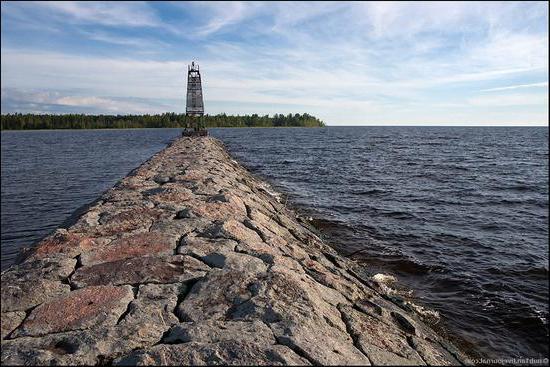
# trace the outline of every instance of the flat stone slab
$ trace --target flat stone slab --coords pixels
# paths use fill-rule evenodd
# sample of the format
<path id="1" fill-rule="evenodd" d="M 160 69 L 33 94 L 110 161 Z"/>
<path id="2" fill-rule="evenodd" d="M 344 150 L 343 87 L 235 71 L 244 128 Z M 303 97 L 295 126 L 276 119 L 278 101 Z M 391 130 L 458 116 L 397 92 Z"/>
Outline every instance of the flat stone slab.
<path id="1" fill-rule="evenodd" d="M 70 280 L 73 285 L 78 288 L 95 285 L 114 285 L 148 283 L 170 283 L 183 282 L 204 277 L 210 268 L 203 262 L 189 256 L 176 255 L 174 256 L 153 256 L 135 257 L 83 267 L 78 269 L 73 275 Z"/>
<path id="2" fill-rule="evenodd" d="M 159 232 L 145 232 L 143 233 L 138 233 L 118 239 L 108 245 L 101 248 L 90 251 L 81 255 L 80 260 L 83 265 L 88 266 L 96 264 L 116 261 L 145 255 L 166 254 L 172 254 L 177 244 L 171 236 L 165 235 Z"/>
<path id="3" fill-rule="evenodd" d="M 137 206 L 118 212 L 113 212 L 109 211 L 101 213 L 98 221 L 99 225 L 94 227 L 95 231 L 93 231 L 94 234 L 105 235 L 110 235 L 138 230 L 145 230 L 157 219 L 161 216 L 162 212 L 161 210 L 145 207 L 140 207 L 140 202 Z"/>
<path id="4" fill-rule="evenodd" d="M 122 287 L 102 286 L 92 286 L 72 292 L 65 296 L 42 304 L 33 310 L 20 327 L 15 331 L 14 336 L 37 336 L 66 331 L 83 329 L 104 324 L 114 325 L 126 309 L 129 303 L 134 297 L 131 287 L 127 286 Z"/>
<path id="5" fill-rule="evenodd" d="M 115 365 L 149 365 L 153 364 L 172 365 L 201 365 L 224 364 L 251 365 L 311 365 L 308 361 L 297 354 L 289 348 L 277 343 L 270 328 L 264 323 L 259 321 L 250 322 L 228 321 L 213 321 L 200 324 L 190 322 L 175 325 L 169 330 L 165 340 L 169 345 L 154 347 L 147 350 L 132 353 L 115 361 Z"/>
<path id="6" fill-rule="evenodd" d="M 1 278 L 1 312 L 16 311 L 25 311 L 44 302 L 66 294 L 70 292 L 70 286 L 63 282 L 71 273 L 74 269 L 77 260 L 69 258 L 70 259 L 45 259 L 37 260 L 29 259 L 24 263 L 11 267 L 2 273 Z"/>
<path id="7" fill-rule="evenodd" d="M 385 295 L 380 289 L 354 272 L 354 263 L 340 256 L 280 202 L 278 194 L 232 159 L 218 140 L 208 137 L 179 138 L 133 171 L 91 205 L 69 229 L 59 229 L 22 254 L 20 262 L 2 273 L 1 308 L 1 365 L 396 365 L 415 364 L 454 365 L 464 363 L 464 355 L 439 336 L 411 309 Z"/>
<path id="8" fill-rule="evenodd" d="M 55 232 L 38 243 L 29 253 L 28 257 L 31 259 L 40 259 L 58 255 L 63 255 L 69 257 L 73 257 L 83 252 L 88 251 L 94 248 L 96 244 L 92 239 L 81 234 L 71 233 L 64 229 L 59 229 Z"/>

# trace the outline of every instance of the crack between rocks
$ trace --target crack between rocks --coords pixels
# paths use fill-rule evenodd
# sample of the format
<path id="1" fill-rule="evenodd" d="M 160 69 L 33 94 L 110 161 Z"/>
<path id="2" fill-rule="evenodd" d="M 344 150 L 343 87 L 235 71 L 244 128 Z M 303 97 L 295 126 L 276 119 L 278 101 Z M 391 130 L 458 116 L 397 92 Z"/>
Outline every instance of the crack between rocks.
<path id="1" fill-rule="evenodd" d="M 249 219 L 248 222 L 246 219 L 243 223 L 244 226 L 253 231 L 256 232 L 263 242 L 267 244 L 267 237 L 262 233 L 260 229 L 257 228 L 253 221 Z"/>
<path id="2" fill-rule="evenodd" d="M 151 222 L 149 226 L 148 225 L 148 229 L 147 232 L 151 232 L 151 230 L 155 223 L 155 220 L 151 220 Z"/>
<path id="3" fill-rule="evenodd" d="M 267 266 L 266 273 L 268 273 L 274 265 L 274 263 L 270 263 L 268 262 L 263 258 L 259 255 L 254 253 L 247 252 L 247 251 L 241 248 L 242 249 L 238 249 L 236 246 L 233 252 L 243 254 L 257 258 L 260 260 Z M 267 253 L 263 253 L 266 254 L 264 255 L 271 256 L 271 255 Z M 242 245 L 243 243 L 239 241 L 238 243 Z"/>
<path id="4" fill-rule="evenodd" d="M 290 349 L 296 354 L 310 363 L 311 365 L 318 366 L 323 365 L 319 361 L 315 360 L 312 356 L 297 345 L 290 340 L 289 339 L 287 344 L 286 340 L 281 337 L 274 334 L 275 340 L 276 340 L 276 344 L 274 345 L 281 345 L 286 347 Z"/>
<path id="5" fill-rule="evenodd" d="M 360 276 L 352 269 L 346 269 L 348 273 L 354 277 L 356 279 L 363 285 L 370 289 L 371 290 L 377 295 L 381 295 L 378 291 L 365 280 Z"/>
<path id="6" fill-rule="evenodd" d="M 340 305 L 339 305 L 335 308 L 339 311 L 340 317 L 346 328 L 346 332 L 352 340 L 354 347 L 362 354 L 366 357 L 370 364 L 370 365 L 374 365 L 374 364 L 366 352 L 362 348 L 359 343 L 358 339 L 358 335 L 355 334 L 352 330 L 351 326 L 344 316 L 342 311 L 340 309 Z"/>
<path id="7" fill-rule="evenodd" d="M 224 320 L 227 321 L 240 321 L 240 319 L 234 319 L 233 316 L 236 311 L 237 313 L 237 310 L 238 308 L 246 303 L 251 302 L 251 301 L 253 297 L 250 298 L 245 300 L 241 302 L 236 304 L 232 304 L 231 307 L 229 307 L 224 316 Z"/>
<path id="8" fill-rule="evenodd" d="M 315 270 L 313 270 L 306 266 L 302 261 L 298 261 L 298 263 L 302 268 L 306 274 L 313 281 L 323 286 L 334 290 L 344 297 L 345 298 L 352 304 L 356 301 L 352 299 L 352 298 L 343 292 L 337 289 L 332 283 L 328 282 L 326 284 L 322 282 L 317 280 L 314 275 L 317 274 L 323 274 Z M 331 273 L 336 275 L 337 276 L 341 276 L 340 274 L 336 274 L 331 271 Z M 312 260 L 318 263 L 322 265 L 322 264 L 315 260 Z M 330 271 L 330 268 L 326 270 Z"/>
<path id="9" fill-rule="evenodd" d="M 316 270 L 313 270 L 306 266 L 300 262 L 299 262 L 302 267 L 307 275 L 309 275 L 312 280 L 321 285 L 332 289 L 336 291 L 341 294 L 347 298 L 347 296 L 336 289 L 334 285 L 332 283 L 328 282 L 324 283 L 317 280 L 315 276 L 315 274 L 321 274 L 322 276 L 322 273 Z"/>
<path id="10" fill-rule="evenodd" d="M 178 293 L 176 304 L 172 312 L 176 317 L 180 323 L 183 322 L 191 321 L 188 316 L 184 314 L 180 314 L 178 311 L 179 306 L 183 303 L 192 292 L 193 288 L 198 282 L 205 277 L 201 277 L 199 278 L 195 278 L 181 284 L 185 286 L 184 291 Z"/>
<path id="11" fill-rule="evenodd" d="M 16 339 L 23 336 L 12 337 L 12 334 L 15 333 L 16 330 L 20 328 L 27 319 L 33 310 L 42 304 L 42 303 L 39 304 L 34 306 L 28 309 L 24 310 L 25 314 L 25 316 L 23 319 L 16 328 L 15 328 L 8 334 L 2 339 L 6 340 L 11 340 Z M 15 312 L 17 311 L 13 311 L 11 312 Z"/>
<path id="12" fill-rule="evenodd" d="M 376 319 L 376 320 L 389 327 L 394 328 L 396 324 L 393 324 L 385 320 L 382 315 L 377 314 L 375 313 L 367 312 L 363 310 L 354 303 L 353 302 L 352 307 L 353 309 L 361 313 L 369 316 Z M 381 307 L 382 309 L 382 306 L 378 306 Z"/>
<path id="13" fill-rule="evenodd" d="M 448 348 L 439 340 L 436 342 L 445 350 L 461 365 L 466 365 L 462 362 L 462 358 L 459 356 L 453 351 Z"/>
<path id="14" fill-rule="evenodd" d="M 121 314 L 117 321 L 115 325 L 119 325 L 126 317 L 131 311 L 131 306 L 133 302 L 137 299 L 138 291 L 138 287 L 134 286 L 132 286 L 133 300 L 129 302 L 127 306 L 125 311 Z"/>
<path id="15" fill-rule="evenodd" d="M 406 337 L 406 341 L 409 346 L 413 349 L 422 361 L 428 366 L 430 365 L 420 353 L 416 348 L 412 339 L 412 336 L 408 335 Z"/>
<path id="16" fill-rule="evenodd" d="M 194 253 L 190 252 L 191 253 L 179 254 L 180 255 L 185 256 L 189 256 L 199 261 L 208 267 L 210 269 L 206 272 L 210 272 L 211 271 L 213 267 L 203 260 L 202 257 Z M 202 278 L 201 276 L 200 278 Z"/>
<path id="17" fill-rule="evenodd" d="M 201 237 L 199 232 L 198 228 L 195 228 L 181 235 L 177 242 L 178 242 L 176 249 L 179 247 L 183 246 L 181 243 L 185 237 L 190 237 L 190 236 L 195 233 L 197 234 L 196 237 Z"/>
<path id="18" fill-rule="evenodd" d="M 115 357 L 110 356 L 98 355 L 96 358 L 96 366 L 112 366 L 114 361 Z"/>
<path id="19" fill-rule="evenodd" d="M 335 267 L 341 269 L 346 270 L 348 269 L 344 267 L 339 264 L 334 255 L 324 251 L 321 251 L 321 252 L 329 262 L 331 262 Z"/>
<path id="20" fill-rule="evenodd" d="M 39 335 L 23 335 L 15 337 L 8 340 L 16 340 L 20 338 L 42 338 L 48 336 L 70 333 L 71 333 L 84 331 L 92 329 L 94 327 L 90 327 L 86 328 L 80 328 L 61 331 L 51 332 L 45 334 Z M 7 336 L 6 339 L 4 340 L 7 340 Z"/>
<path id="21" fill-rule="evenodd" d="M 274 339 L 273 346 L 278 345 L 289 349 L 300 357 L 306 360 L 312 365 L 322 365 L 309 356 L 309 354 L 304 351 L 293 343 L 286 344 L 279 339 L 282 337 L 277 337 L 274 332 L 269 323 L 260 318 L 258 320 L 268 327 Z M 242 322 L 247 322 L 246 320 Z"/>
<path id="22" fill-rule="evenodd" d="M 193 340 L 185 341 L 180 341 L 168 342 L 165 340 L 168 336 L 171 329 L 172 329 L 173 325 L 171 325 L 168 329 L 164 331 L 160 339 L 155 343 L 150 346 L 152 347 L 160 345 L 170 345 L 185 344 L 190 342 Z M 142 348 L 137 348 L 140 349 Z"/>
<path id="23" fill-rule="evenodd" d="M 76 261 L 73 271 L 66 278 L 62 280 L 62 283 L 69 285 L 71 291 L 78 289 L 76 285 L 71 281 L 72 276 L 74 275 L 77 270 L 83 266 L 81 260 L 80 254 L 74 257 Z"/>
<path id="24" fill-rule="evenodd" d="M 248 219 L 249 218 L 252 222 L 251 213 L 251 209 L 249 205 L 244 202 L 244 199 L 243 202 L 244 203 Z"/>
<path id="25" fill-rule="evenodd" d="M 307 243 L 306 242 L 299 238 L 296 234 L 294 229 L 286 227 L 287 226 L 282 225 L 282 223 L 281 222 L 281 226 L 287 229 L 287 230 L 292 236 L 298 242 L 303 245 Z"/>

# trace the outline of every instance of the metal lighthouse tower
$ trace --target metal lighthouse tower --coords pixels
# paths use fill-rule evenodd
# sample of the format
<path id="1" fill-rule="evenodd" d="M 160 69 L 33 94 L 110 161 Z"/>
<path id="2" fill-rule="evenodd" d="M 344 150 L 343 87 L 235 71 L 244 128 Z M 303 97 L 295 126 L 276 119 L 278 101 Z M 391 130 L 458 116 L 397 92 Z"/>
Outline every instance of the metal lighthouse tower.
<path id="1" fill-rule="evenodd" d="M 203 101 L 201 77 L 198 64 L 193 61 L 188 67 L 187 88 L 185 129 L 183 133 L 184 136 L 207 136 L 207 131 L 204 127 L 204 123 L 202 118 L 204 114 L 204 106 Z M 193 130 L 189 130 L 190 127 Z"/>

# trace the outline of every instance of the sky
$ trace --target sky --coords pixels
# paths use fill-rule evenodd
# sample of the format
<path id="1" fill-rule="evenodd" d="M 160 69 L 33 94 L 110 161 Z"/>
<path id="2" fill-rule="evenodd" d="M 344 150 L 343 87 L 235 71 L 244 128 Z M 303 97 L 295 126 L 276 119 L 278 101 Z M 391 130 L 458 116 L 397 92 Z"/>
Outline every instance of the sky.
<path id="1" fill-rule="evenodd" d="M 206 113 L 248 114 L 309 113 L 332 125 L 548 125 L 548 2 L 184 2 L 35 2 L 1 1 L 1 112 L 116 114 L 137 114 L 185 111 L 187 65 L 194 60 L 200 64 Z"/>

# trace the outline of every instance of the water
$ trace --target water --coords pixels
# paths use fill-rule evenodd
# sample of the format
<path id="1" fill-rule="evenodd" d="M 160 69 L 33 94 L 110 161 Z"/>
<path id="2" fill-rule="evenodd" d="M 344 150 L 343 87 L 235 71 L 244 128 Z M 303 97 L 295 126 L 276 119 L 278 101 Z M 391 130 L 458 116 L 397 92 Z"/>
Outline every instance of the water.
<path id="1" fill-rule="evenodd" d="M 224 141 L 231 153 L 256 174 L 264 177 L 289 196 L 289 202 L 312 216 L 328 242 L 340 252 L 361 262 L 367 274 L 385 273 L 397 276 L 400 285 L 413 291 L 417 302 L 438 310 L 442 317 L 441 325 L 449 330 L 477 355 L 495 358 L 548 357 L 548 128 L 371 127 L 349 128 L 331 127 L 322 129 L 211 129 L 210 134 Z M 10 264 L 17 249 L 34 241 L 55 228 L 76 208 L 95 199 L 100 194 L 180 133 L 177 129 L 163 130 L 2 132 L 2 267 Z"/>
<path id="2" fill-rule="evenodd" d="M 180 129 L 137 129 L 135 130 L 65 130 L 43 131 L 2 131 L 1 136 L 1 266 L 2 270 L 12 264 L 20 248 L 29 246 L 57 228 L 78 208 L 95 200 L 98 196 L 155 153 L 165 148 L 166 144 L 179 134 Z"/>

